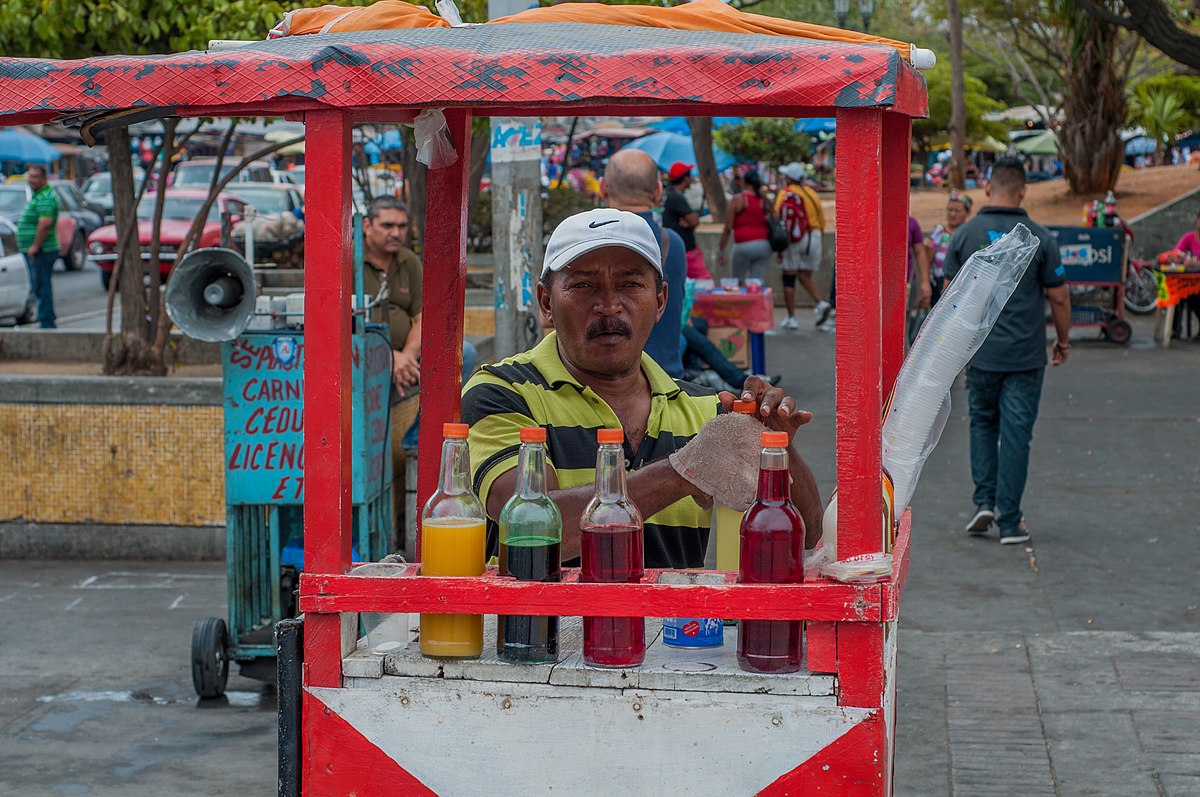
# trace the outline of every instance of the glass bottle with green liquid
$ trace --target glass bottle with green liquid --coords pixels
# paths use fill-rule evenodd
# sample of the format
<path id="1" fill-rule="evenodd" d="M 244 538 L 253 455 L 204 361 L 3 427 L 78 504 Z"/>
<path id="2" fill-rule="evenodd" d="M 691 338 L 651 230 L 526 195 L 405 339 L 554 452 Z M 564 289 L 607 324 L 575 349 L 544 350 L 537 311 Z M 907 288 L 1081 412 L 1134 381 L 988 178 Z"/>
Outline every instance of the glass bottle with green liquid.
<path id="1" fill-rule="evenodd" d="M 559 508 L 546 492 L 546 429 L 539 427 L 520 429 L 520 444 L 515 493 L 503 507 L 499 517 L 499 574 L 533 582 L 557 582 L 561 580 L 560 550 L 562 534 L 562 518 Z M 497 654 L 501 659 L 516 663 L 549 663 L 557 660 L 559 618 L 549 616 L 500 615 L 497 619 Z"/>

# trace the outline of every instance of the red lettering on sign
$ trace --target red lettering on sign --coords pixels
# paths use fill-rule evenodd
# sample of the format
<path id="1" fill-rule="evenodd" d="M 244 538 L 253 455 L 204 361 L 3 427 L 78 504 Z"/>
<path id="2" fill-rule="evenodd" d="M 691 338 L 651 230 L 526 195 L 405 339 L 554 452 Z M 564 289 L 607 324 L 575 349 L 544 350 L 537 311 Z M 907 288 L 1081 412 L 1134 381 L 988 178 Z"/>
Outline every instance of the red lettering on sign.
<path id="1" fill-rule="evenodd" d="M 280 479 L 277 487 L 270 500 L 273 501 L 282 500 L 284 497 L 284 490 L 289 480 L 289 477 L 285 476 Z"/>

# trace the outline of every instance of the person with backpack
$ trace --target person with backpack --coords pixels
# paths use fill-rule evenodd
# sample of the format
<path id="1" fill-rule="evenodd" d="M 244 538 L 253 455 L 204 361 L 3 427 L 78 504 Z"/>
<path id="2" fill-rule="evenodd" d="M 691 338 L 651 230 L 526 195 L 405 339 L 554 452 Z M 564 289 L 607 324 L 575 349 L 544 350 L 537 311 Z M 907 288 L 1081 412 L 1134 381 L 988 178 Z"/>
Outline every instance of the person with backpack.
<path id="1" fill-rule="evenodd" d="M 822 256 L 822 240 L 825 221 L 822 205 L 814 191 L 803 184 L 805 173 L 803 165 L 795 161 L 779 168 L 779 173 L 789 181 L 787 187 L 777 195 L 775 203 L 776 214 L 788 235 L 789 245 L 781 255 L 783 293 L 788 316 L 782 323 L 782 328 L 794 330 L 800 328 L 795 316 L 795 287 L 797 280 L 814 301 L 815 325 L 819 327 L 828 320 L 833 306 L 822 298 L 813 277 L 819 268 Z"/>

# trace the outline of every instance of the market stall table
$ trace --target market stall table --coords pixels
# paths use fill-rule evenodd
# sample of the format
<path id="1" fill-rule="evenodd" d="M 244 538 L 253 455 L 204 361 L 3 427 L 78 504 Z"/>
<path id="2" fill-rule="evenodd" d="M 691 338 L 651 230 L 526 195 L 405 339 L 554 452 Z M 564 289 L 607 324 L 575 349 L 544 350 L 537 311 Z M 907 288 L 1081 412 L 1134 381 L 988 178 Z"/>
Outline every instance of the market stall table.
<path id="1" fill-rule="evenodd" d="M 1175 272 L 1156 269 L 1155 273 L 1159 286 L 1158 310 L 1154 337 L 1164 349 L 1169 347 L 1173 330 L 1175 309 L 1179 303 L 1194 295 L 1200 294 L 1200 265 L 1194 270 Z"/>
<path id="2" fill-rule="evenodd" d="M 774 307 L 772 289 L 766 288 L 757 292 L 736 292 L 716 291 L 694 294 L 691 315 L 703 318 L 709 325 L 710 330 L 726 327 L 733 327 L 748 333 L 750 352 L 750 369 L 752 373 L 761 374 L 766 372 L 764 333 L 774 327 Z"/>

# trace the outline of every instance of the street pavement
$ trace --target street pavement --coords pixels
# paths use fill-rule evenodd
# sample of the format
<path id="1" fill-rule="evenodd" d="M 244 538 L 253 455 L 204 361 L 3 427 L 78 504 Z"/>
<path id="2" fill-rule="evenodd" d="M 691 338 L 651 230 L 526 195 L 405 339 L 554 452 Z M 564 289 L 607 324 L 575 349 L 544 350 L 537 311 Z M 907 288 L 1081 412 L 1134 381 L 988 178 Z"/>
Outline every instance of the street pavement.
<path id="1" fill-rule="evenodd" d="M 93 261 L 88 260 L 80 271 L 64 271 L 61 265 L 56 266 L 52 274 L 52 286 L 54 294 L 54 305 L 59 328 L 83 331 L 104 331 L 107 300 L 107 294 L 100 281 L 100 271 Z M 36 322 L 19 328 L 29 330 L 37 330 Z M 14 326 L 10 320 L 0 324 L 0 326 Z M 119 302 L 114 310 L 119 320 Z"/>
<path id="2" fill-rule="evenodd" d="M 912 563 L 900 610 L 895 793 L 904 797 L 936 795 L 1097 795 L 1165 797 L 1200 794 L 1200 501 L 1195 490 L 1200 474 L 1200 407 L 1195 400 L 1200 344 L 1181 340 L 1165 351 L 1152 345 L 1149 319 L 1134 319 L 1135 339 L 1127 349 L 1096 341 L 1094 330 L 1074 330 L 1070 362 L 1048 372 L 1024 505 L 1034 536 L 1029 546 L 1000 546 L 995 535 L 975 539 L 961 531 L 972 509 L 965 390 L 954 388 L 952 419 L 924 470 L 913 504 Z M 231 675 L 228 700 L 202 703 L 191 692 L 189 643 L 192 624 L 202 616 L 226 616 L 222 563 L 60 562 L 0 561 L 0 678 L 0 795 L 217 795 L 273 793 L 275 786 L 275 699 L 269 687 Z M 799 440 L 826 497 L 834 483 L 833 335 L 813 329 L 803 310 L 801 330 L 767 337 L 768 371 L 783 373 L 783 386 L 816 415 Z"/>

